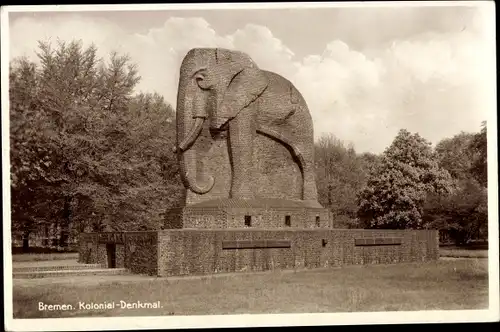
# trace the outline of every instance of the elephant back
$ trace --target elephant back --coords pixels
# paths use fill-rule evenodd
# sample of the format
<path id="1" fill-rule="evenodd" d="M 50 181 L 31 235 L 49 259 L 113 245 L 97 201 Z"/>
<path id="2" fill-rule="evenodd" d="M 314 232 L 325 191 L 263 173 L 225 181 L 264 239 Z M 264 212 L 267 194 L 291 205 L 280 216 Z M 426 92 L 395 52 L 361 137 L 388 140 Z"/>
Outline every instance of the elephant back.
<path id="1" fill-rule="evenodd" d="M 306 102 L 302 95 L 291 81 L 276 73 L 268 71 L 264 71 L 269 81 L 268 88 L 264 91 L 259 100 L 259 120 L 263 123 L 270 124 L 283 125 L 293 116 L 306 121 L 311 121 L 308 107 Z"/>

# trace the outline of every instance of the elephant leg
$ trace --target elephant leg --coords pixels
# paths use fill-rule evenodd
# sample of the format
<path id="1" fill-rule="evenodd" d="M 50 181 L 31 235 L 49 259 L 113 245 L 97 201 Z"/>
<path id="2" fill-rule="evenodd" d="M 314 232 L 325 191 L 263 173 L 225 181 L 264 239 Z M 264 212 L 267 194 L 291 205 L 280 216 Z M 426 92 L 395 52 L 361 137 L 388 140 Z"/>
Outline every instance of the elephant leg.
<path id="1" fill-rule="evenodd" d="M 314 205 L 318 205 L 317 189 L 316 185 L 315 174 L 313 164 L 311 161 L 307 160 L 304 165 L 303 176 L 303 200 L 309 202 Z"/>
<path id="2" fill-rule="evenodd" d="M 301 169 L 303 179 L 303 183 L 301 197 L 302 200 L 307 201 L 313 206 L 317 207 L 321 207 L 317 200 L 317 190 L 315 178 L 315 173 L 313 161 L 314 160 L 313 153 L 314 146 L 304 146 L 304 144 L 295 144 L 293 139 L 267 126 L 261 124 L 256 127 L 257 133 L 267 136 L 278 141 L 289 148 L 294 156 L 297 160 Z"/>
<path id="3" fill-rule="evenodd" d="M 293 149 L 296 155 L 300 161 L 303 181 L 302 186 L 302 200 L 306 201 L 315 206 L 318 205 L 317 196 L 317 188 L 316 184 L 315 175 L 313 151 L 314 147 L 304 144 L 300 144 L 294 145 L 289 139 L 290 145 Z"/>
<path id="4" fill-rule="evenodd" d="M 314 145 L 310 142 L 314 139 L 311 137 L 305 137 L 301 138 L 302 142 L 297 145 L 297 150 L 301 151 L 303 156 L 302 160 L 303 162 L 302 172 L 303 178 L 302 196 L 302 200 L 306 202 L 308 206 L 322 208 L 318 201 L 317 187 L 315 174 L 314 159 Z"/>
<path id="5" fill-rule="evenodd" d="M 252 183 L 255 179 L 253 153 L 253 145 L 256 132 L 256 113 L 254 107 L 248 107 L 241 112 L 233 119 L 229 123 L 229 150 L 232 169 L 232 182 L 230 194 L 231 198 L 249 199 L 255 197 L 252 189 Z"/>

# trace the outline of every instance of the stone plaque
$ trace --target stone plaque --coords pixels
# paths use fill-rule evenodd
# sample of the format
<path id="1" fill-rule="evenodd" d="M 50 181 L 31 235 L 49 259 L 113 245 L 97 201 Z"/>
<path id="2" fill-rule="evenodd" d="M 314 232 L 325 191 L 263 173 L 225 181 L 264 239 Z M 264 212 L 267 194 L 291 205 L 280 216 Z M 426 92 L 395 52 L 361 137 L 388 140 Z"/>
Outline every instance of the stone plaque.
<path id="1" fill-rule="evenodd" d="M 125 242 L 125 234 L 120 232 L 112 232 L 110 233 L 101 233 L 97 235 L 99 235 L 98 240 L 99 243 L 105 243 L 124 244 Z"/>
<path id="2" fill-rule="evenodd" d="M 222 249 L 248 249 L 269 248 L 291 248 L 291 240 L 237 240 L 235 241 L 222 241 Z"/>
<path id="3" fill-rule="evenodd" d="M 401 245 L 402 243 L 402 238 L 386 237 L 388 238 L 361 238 L 355 239 L 355 245 L 358 246 L 371 246 L 392 245 Z"/>

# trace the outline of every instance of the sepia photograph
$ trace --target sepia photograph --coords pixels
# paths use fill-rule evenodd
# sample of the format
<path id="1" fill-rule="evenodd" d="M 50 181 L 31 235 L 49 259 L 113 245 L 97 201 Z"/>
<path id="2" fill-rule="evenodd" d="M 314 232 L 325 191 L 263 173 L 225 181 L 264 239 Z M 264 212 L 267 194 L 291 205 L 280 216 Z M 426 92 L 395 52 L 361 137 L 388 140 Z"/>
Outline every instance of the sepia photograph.
<path id="1" fill-rule="evenodd" d="M 497 128 L 495 7 L 492 1 L 405 2 L 243 3 L 2 6 L 1 15 L 2 182 L 4 263 L 4 315 L 7 331 L 47 331 L 382 324 L 499 321 Z"/>

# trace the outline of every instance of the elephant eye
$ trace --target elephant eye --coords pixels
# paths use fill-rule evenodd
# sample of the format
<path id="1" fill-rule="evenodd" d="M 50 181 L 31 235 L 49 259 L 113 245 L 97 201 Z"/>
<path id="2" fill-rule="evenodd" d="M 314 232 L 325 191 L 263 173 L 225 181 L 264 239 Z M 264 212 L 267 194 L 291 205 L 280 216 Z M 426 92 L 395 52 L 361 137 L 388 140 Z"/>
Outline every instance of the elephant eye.
<path id="1" fill-rule="evenodd" d="M 202 69 L 198 70 L 198 71 L 194 73 L 193 77 L 198 81 L 200 80 L 204 80 L 206 77 L 206 71 L 205 69 Z"/>
<path id="2" fill-rule="evenodd" d="M 196 81 L 198 86 L 202 89 L 204 90 L 208 90 L 211 89 L 212 85 L 209 79 L 207 79 L 207 74 L 205 69 L 201 69 L 194 74 L 193 77 Z"/>

